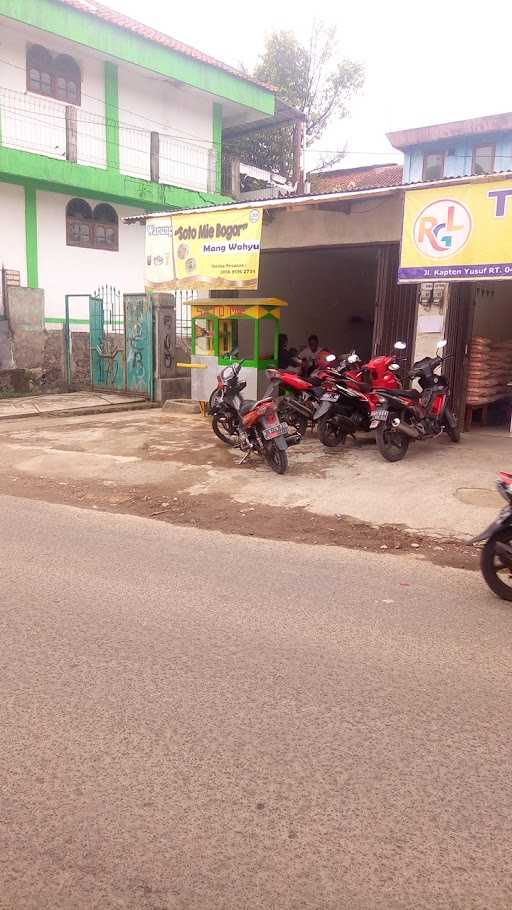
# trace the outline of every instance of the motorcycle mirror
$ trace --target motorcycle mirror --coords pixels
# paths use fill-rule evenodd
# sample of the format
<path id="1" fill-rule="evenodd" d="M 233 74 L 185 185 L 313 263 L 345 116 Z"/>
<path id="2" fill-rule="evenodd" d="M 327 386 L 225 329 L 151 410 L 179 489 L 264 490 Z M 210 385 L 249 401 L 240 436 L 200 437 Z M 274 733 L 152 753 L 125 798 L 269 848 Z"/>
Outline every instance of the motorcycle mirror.
<path id="1" fill-rule="evenodd" d="M 400 341 L 397 341 L 394 345 L 394 349 L 397 350 L 405 350 L 407 346 L 404 342 Z"/>
<path id="2" fill-rule="evenodd" d="M 354 352 L 348 356 L 347 361 L 352 364 L 358 362 L 359 358 L 357 354 Z"/>
<path id="3" fill-rule="evenodd" d="M 399 364 L 395 363 L 391 363 L 389 367 L 390 371 L 396 372 L 400 370 L 400 368 Z"/>
<path id="4" fill-rule="evenodd" d="M 330 354 L 325 357 L 326 362 L 331 363 L 335 361 L 336 359 L 336 355 L 332 354 Z"/>
<path id="5" fill-rule="evenodd" d="M 439 341 L 437 345 L 437 349 L 443 349 L 447 344 L 447 340 L 445 339 L 443 339 Z"/>

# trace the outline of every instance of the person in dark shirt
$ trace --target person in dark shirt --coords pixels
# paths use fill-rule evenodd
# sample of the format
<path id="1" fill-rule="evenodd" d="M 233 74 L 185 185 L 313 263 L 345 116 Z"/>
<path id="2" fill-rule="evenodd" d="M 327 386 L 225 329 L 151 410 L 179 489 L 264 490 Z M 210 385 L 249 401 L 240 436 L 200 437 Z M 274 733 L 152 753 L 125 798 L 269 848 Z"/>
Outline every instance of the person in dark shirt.
<path id="1" fill-rule="evenodd" d="M 295 349 L 288 349 L 288 336 L 282 332 L 279 336 L 278 345 L 278 367 L 281 369 L 288 370 L 293 369 L 294 371 L 301 365 Z"/>

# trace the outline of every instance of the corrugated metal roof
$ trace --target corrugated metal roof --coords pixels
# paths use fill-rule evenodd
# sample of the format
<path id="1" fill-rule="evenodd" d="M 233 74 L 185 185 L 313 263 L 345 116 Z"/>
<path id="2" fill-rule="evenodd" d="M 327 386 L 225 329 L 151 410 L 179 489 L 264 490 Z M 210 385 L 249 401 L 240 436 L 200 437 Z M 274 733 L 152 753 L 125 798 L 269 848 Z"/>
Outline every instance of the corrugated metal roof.
<path id="1" fill-rule="evenodd" d="M 482 175 L 466 175 L 437 179 L 437 180 L 370 188 L 339 191 L 329 191 L 302 195 L 292 194 L 278 199 L 272 198 L 254 201 L 235 201 L 223 204 L 199 207 L 193 209 L 158 212 L 151 214 L 130 216 L 123 218 L 123 222 L 130 223 L 145 222 L 148 218 L 190 213 L 191 211 L 200 212 L 218 211 L 235 208 L 241 209 L 252 208 L 292 208 L 296 206 L 305 206 L 331 202 L 344 201 L 394 195 L 403 190 L 455 185 L 469 181 L 473 183 L 489 182 L 496 179 L 503 179 L 512 177 L 512 170 Z"/>
<path id="2" fill-rule="evenodd" d="M 268 90 L 275 94 L 276 89 L 204 53 L 130 17 L 111 9 L 95 0 L 58 0 L 56 1 L 75 9 L 82 13 L 93 16 L 105 22 L 135 34 L 147 40 L 164 46 L 176 52 L 226 72 L 242 80 Z"/>

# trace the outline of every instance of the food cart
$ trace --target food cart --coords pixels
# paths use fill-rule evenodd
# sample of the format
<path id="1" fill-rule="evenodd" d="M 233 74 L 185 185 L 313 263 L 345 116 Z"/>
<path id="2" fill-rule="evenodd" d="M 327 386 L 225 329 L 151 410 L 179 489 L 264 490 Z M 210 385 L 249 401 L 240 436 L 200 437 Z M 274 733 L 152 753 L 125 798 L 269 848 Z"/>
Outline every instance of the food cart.
<path id="1" fill-rule="evenodd" d="M 192 306 L 192 364 L 200 365 L 202 369 L 192 369 L 192 399 L 208 402 L 212 391 L 216 387 L 218 372 L 234 360 L 245 360 L 241 378 L 247 383 L 246 398 L 257 399 L 263 396 L 268 384 L 264 371 L 277 365 L 281 307 L 286 307 L 288 303 L 276 298 L 206 298 L 196 300 Z"/>

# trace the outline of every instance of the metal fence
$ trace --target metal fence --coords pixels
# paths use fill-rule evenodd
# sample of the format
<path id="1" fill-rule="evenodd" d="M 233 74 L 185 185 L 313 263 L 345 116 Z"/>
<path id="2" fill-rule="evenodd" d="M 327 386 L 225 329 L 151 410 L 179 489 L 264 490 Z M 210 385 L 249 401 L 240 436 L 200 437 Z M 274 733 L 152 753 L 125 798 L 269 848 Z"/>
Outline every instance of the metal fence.
<path id="1" fill-rule="evenodd" d="M 193 301 L 197 299 L 199 295 L 197 290 L 183 290 L 175 292 L 176 306 L 176 333 L 177 339 L 187 342 L 191 341 L 192 330 L 191 309 Z"/>
<path id="2" fill-rule="evenodd" d="M 94 109 L 96 102 L 92 99 L 85 99 L 83 107 L 67 105 L 55 100 L 0 87 L 0 135 L 3 146 L 102 168 L 107 166 L 107 123 L 104 115 Z M 216 147 L 210 139 L 196 139 L 155 132 L 141 126 L 124 122 L 122 116 L 119 124 L 120 169 L 123 174 L 202 191 L 214 191 L 216 187 Z"/>

